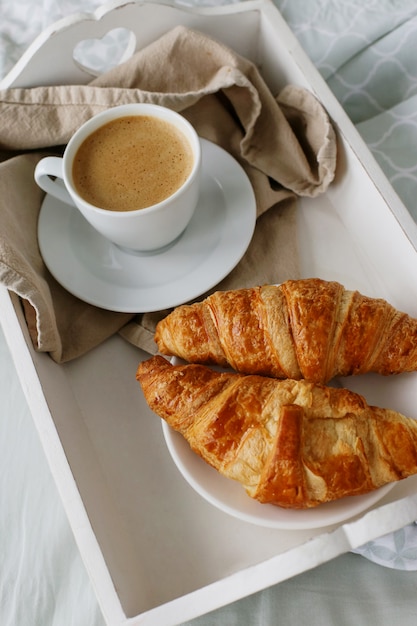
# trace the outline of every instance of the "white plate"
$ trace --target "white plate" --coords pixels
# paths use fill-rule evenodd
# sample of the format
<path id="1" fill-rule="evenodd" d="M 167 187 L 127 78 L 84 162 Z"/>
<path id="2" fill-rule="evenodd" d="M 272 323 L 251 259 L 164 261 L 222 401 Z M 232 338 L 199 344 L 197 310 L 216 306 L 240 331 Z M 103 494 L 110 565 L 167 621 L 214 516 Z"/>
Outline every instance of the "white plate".
<path id="1" fill-rule="evenodd" d="M 192 451 L 189 445 L 182 435 L 171 428 L 167 423 L 162 420 L 163 432 L 168 449 L 174 462 L 182 475 L 192 488 L 211 504 L 229 515 L 260 526 L 279 529 L 290 529 L 294 530 L 320 528 L 342 522 L 363 512 L 378 502 L 394 487 L 395 483 L 389 484 L 365 495 L 345 497 L 336 501 L 323 504 L 311 509 L 301 510 L 286 509 L 268 504 L 261 504 L 247 495 L 244 489 L 238 482 L 224 477 Z M 170 361 L 174 364 L 183 362 L 175 357 Z"/>
<path id="2" fill-rule="evenodd" d="M 71 293 L 86 302 L 105 309 L 128 313 L 156 311 L 175 306 L 197 297 L 214 286 L 230 272 L 243 256 L 252 238 L 256 220 L 256 201 L 250 181 L 241 166 L 231 155 L 216 145 L 202 138 L 202 190 L 198 207 L 188 227 L 172 247 L 158 254 L 150 255 L 129 254 L 109 242 L 94 230 L 76 209 L 47 195 L 41 209 L 38 225 L 38 240 L 44 262 L 55 279 Z"/>

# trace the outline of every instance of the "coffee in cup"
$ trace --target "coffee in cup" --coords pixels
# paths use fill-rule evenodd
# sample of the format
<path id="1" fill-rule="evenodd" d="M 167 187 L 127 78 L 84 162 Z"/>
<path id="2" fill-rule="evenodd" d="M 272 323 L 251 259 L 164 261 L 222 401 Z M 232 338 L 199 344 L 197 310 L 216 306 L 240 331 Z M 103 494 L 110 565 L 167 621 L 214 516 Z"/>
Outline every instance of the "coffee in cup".
<path id="1" fill-rule="evenodd" d="M 121 247 L 144 253 L 155 252 L 173 243 L 182 233 L 191 219 L 198 201 L 201 171 L 201 149 L 199 137 L 190 123 L 180 114 L 159 105 L 139 103 L 111 108 L 88 120 L 71 138 L 62 157 L 46 157 L 39 162 L 35 170 L 35 180 L 42 189 L 62 201 L 76 206 L 86 219 L 100 234 Z"/>
<path id="2" fill-rule="evenodd" d="M 74 157 L 72 175 L 74 187 L 80 196 L 90 204 L 104 209 L 116 211 L 130 211 L 144 208 L 157 204 L 172 195 L 185 183 L 191 172 L 194 160 L 192 148 L 189 141 L 179 129 L 168 121 L 149 115 L 134 115 L 115 119 L 102 126 L 88 136 L 79 147 Z"/>

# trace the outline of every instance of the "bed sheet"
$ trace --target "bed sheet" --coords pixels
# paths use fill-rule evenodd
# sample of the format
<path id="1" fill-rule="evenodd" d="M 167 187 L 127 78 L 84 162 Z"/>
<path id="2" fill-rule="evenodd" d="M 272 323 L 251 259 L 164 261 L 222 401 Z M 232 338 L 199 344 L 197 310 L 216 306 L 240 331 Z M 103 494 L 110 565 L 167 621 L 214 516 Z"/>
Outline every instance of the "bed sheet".
<path id="1" fill-rule="evenodd" d="M 371 0 L 366 2 L 354 0 L 274 0 L 276 4 L 305 49 L 357 127 L 399 195 L 416 221 L 417 159 L 417 7 L 415 0 Z M 0 624 L 7 626 L 102 626 L 103 622 L 91 585 L 73 538 L 56 488 L 45 459 L 3 337 L 0 333 L 0 572 Z M 328 564 L 192 622 L 194 626 L 215 624 L 240 625 L 293 623 L 330 624 L 367 624 L 377 619 L 382 626 L 401 620 L 404 625 L 414 624 L 417 614 L 414 604 L 417 575 L 417 568 L 417 526 L 411 525 L 393 534 L 364 546 L 355 554 L 345 555 Z M 54 21 L 73 13 L 90 11 L 104 3 L 91 0 L 0 0 L 0 77 L 4 76 L 38 34 Z M 110 60 L 123 48 L 123 32 L 114 32 L 108 48 Z M 229 0 L 181 0 L 181 4 L 220 5 Z M 94 49 L 80 51 L 99 67 L 108 63 L 107 59 L 94 56 Z"/>
<path id="2" fill-rule="evenodd" d="M 417 219 L 417 117 L 417 5 L 413 0 L 371 0 L 365 3 L 358 0 L 312 0 L 305 4 L 302 0 L 274 0 L 276 4 L 320 72 L 356 126 L 396 191 L 416 221 Z"/>

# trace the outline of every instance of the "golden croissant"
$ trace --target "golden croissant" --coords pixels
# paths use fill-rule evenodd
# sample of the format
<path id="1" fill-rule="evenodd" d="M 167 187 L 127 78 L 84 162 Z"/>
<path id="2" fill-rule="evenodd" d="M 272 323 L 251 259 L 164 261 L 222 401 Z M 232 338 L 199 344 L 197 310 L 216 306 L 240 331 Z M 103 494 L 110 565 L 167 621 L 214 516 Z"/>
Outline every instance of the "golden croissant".
<path id="1" fill-rule="evenodd" d="M 364 494 L 387 484 L 417 473 L 417 421 L 390 410 L 368 406 L 363 397 L 346 389 L 326 387 L 301 380 L 279 380 L 261 376 L 219 372 L 202 365 L 192 364 L 173 366 L 164 357 L 157 355 L 143 362 L 138 366 L 137 377 L 149 407 L 184 436 L 194 451 L 224 476 L 239 481 L 251 497 L 263 503 L 270 503 L 287 508 L 305 509 L 350 495 Z"/>
<path id="2" fill-rule="evenodd" d="M 279 286 L 266 286 L 214 293 L 201 302 L 178 307 L 157 324 L 155 335 L 159 353 L 178 356 L 189 362 L 230 366 L 239 372 L 280 378 L 305 379 L 313 382 L 326 383 L 334 377 L 363 373 L 371 371 L 386 375 L 417 370 L 417 320 L 397 310 L 384 300 L 367 297 L 356 291 L 349 291 L 337 282 L 329 282 L 319 279 L 288 280 Z"/>

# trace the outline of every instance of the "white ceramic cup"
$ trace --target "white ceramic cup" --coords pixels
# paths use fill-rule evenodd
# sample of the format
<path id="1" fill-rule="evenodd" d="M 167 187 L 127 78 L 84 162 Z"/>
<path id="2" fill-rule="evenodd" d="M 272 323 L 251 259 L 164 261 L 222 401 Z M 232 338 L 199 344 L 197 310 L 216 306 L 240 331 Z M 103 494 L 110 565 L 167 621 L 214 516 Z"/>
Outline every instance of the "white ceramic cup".
<path id="1" fill-rule="evenodd" d="M 104 237 L 117 245 L 137 252 L 154 253 L 172 244 L 186 228 L 195 210 L 199 196 L 201 169 L 201 147 L 199 138 L 194 128 L 183 116 L 162 106 L 144 103 L 135 103 L 112 108 L 98 114 L 82 125 L 71 138 L 62 157 L 46 157 L 39 162 L 35 170 L 35 182 L 46 192 L 59 200 L 76 206 L 89 223 Z M 182 186 L 166 199 L 149 207 L 127 211 L 114 211 L 97 207 L 84 200 L 75 189 L 72 176 L 73 160 L 82 142 L 93 132 L 110 121 L 123 117 L 137 115 L 154 116 L 172 124 L 184 134 L 192 148 L 194 161 L 191 172 Z"/>

